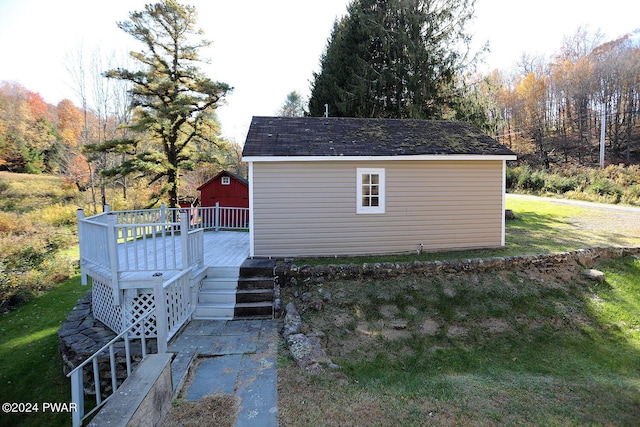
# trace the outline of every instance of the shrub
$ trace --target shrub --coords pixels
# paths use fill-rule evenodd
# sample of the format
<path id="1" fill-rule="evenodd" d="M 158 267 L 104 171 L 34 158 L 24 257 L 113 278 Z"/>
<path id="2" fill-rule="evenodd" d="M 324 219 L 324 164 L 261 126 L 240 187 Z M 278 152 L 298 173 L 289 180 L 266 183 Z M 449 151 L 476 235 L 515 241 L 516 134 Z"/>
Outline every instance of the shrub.
<path id="1" fill-rule="evenodd" d="M 513 189 L 515 189 L 517 184 L 521 168 L 522 167 L 518 167 L 512 168 L 508 167 L 506 171 L 506 188 Z"/>
<path id="2" fill-rule="evenodd" d="M 545 173 L 541 171 L 536 171 L 531 174 L 528 184 L 526 188 L 534 191 L 539 191 L 543 189 L 545 185 Z"/>
<path id="3" fill-rule="evenodd" d="M 528 187 L 528 183 L 531 177 L 531 171 L 529 167 L 525 166 L 521 168 L 521 169 L 517 179 L 517 187 L 521 189 L 529 188 Z"/>
<path id="4" fill-rule="evenodd" d="M 640 166 L 636 165 L 629 166 L 611 165 L 604 169 L 581 166 L 575 166 L 555 167 L 551 170 L 532 170 L 527 164 L 507 169 L 506 176 L 507 188 L 517 190 L 534 193 L 545 192 L 560 194 L 567 198 L 604 203 L 623 203 L 631 205 L 640 205 Z"/>
<path id="5" fill-rule="evenodd" d="M 574 178 L 559 176 L 554 174 L 552 175 L 548 175 L 544 186 L 545 191 L 553 192 L 558 194 L 562 194 L 574 190 L 578 187 L 577 180 Z"/>
<path id="6" fill-rule="evenodd" d="M 65 204 L 57 203 L 53 205 L 43 207 L 26 215 L 28 219 L 35 223 L 45 223 L 54 227 L 67 226 L 76 224 L 77 212 L 76 206 Z"/>
<path id="7" fill-rule="evenodd" d="M 620 187 L 614 184 L 610 179 L 606 178 L 598 178 L 590 185 L 589 190 L 595 194 L 600 195 L 621 195 L 622 191 Z"/>
<path id="8" fill-rule="evenodd" d="M 640 184 L 634 184 L 634 185 L 627 187 L 622 194 L 621 203 L 632 205 L 640 205 Z"/>

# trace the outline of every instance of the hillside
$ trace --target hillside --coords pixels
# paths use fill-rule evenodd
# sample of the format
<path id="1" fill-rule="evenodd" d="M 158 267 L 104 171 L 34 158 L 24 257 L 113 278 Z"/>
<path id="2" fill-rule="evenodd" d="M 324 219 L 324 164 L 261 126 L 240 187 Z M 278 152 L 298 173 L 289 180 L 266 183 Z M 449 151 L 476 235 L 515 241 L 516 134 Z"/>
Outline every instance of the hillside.
<path id="1" fill-rule="evenodd" d="M 284 301 L 295 301 L 305 323 L 306 332 L 320 336 L 328 354 L 342 368 L 336 372 L 328 370 L 312 376 L 302 374 L 283 352 L 283 365 L 279 371 L 279 399 L 282 426 L 318 425 L 337 426 L 376 425 L 439 425 L 480 426 L 503 425 L 600 425 L 633 426 L 640 417 L 640 371 L 637 362 L 640 352 L 640 315 L 637 309 L 640 290 L 640 259 L 630 258 L 602 263 L 596 266 L 606 272 L 607 283 L 590 282 L 578 273 L 583 267 L 576 264 L 554 269 L 530 268 L 515 271 L 443 273 L 429 276 L 417 275 L 381 280 L 346 280 L 304 285 L 283 290 Z M 323 299 L 322 310 L 314 309 L 312 302 Z"/>

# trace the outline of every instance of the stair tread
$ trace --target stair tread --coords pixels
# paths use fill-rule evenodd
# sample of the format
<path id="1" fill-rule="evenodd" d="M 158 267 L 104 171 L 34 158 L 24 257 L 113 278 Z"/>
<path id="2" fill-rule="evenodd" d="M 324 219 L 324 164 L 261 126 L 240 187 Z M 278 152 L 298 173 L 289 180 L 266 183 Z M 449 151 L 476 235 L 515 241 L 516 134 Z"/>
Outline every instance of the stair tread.
<path id="1" fill-rule="evenodd" d="M 196 306 L 196 310 L 198 307 L 209 308 L 233 308 L 238 305 L 235 302 L 231 303 L 216 303 L 198 302 Z"/>
<path id="2" fill-rule="evenodd" d="M 261 293 L 274 293 L 274 289 L 268 288 L 258 288 L 256 289 L 237 289 L 236 292 L 237 293 L 251 294 L 254 293 L 258 294 Z"/>
<path id="3" fill-rule="evenodd" d="M 258 307 L 262 307 L 273 306 L 273 301 L 263 301 L 261 302 L 251 302 L 237 303 L 236 302 L 235 307 L 243 308 Z"/>

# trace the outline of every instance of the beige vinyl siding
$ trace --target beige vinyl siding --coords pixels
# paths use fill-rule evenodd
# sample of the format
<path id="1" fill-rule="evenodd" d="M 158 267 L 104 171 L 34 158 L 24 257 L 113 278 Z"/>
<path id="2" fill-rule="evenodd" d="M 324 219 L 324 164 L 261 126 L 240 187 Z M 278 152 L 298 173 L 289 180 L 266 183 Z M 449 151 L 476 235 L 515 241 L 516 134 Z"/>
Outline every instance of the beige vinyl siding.
<path id="1" fill-rule="evenodd" d="M 320 256 L 412 252 L 422 243 L 424 250 L 492 247 L 501 246 L 503 220 L 502 203 L 502 161 L 404 161 L 272 162 L 253 162 L 253 239 L 255 256 Z M 356 168 L 384 168 L 386 176 L 386 212 L 382 214 L 356 214 Z"/>

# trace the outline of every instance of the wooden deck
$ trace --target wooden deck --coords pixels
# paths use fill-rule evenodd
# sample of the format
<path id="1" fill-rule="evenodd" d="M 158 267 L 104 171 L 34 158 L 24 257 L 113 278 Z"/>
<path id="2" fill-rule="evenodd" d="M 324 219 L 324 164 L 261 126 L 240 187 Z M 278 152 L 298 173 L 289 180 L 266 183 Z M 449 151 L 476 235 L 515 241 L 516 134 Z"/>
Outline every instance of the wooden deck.
<path id="1" fill-rule="evenodd" d="M 204 232 L 204 265 L 210 267 L 239 267 L 249 256 L 249 233 L 238 231 L 220 231 L 216 232 L 210 231 Z"/>
<path id="2" fill-rule="evenodd" d="M 240 267 L 249 256 L 249 233 L 240 231 L 206 231 L 203 235 L 204 257 L 204 267 Z M 120 279 L 122 288 L 136 288 L 149 281 L 152 273 L 151 271 L 137 271 L 133 272 L 122 272 Z M 182 254 L 181 239 L 176 239 L 171 241 L 171 247 L 166 251 L 170 256 L 181 260 Z M 162 272 L 166 281 L 180 273 L 179 269 L 168 269 L 158 268 L 152 272 Z M 153 254 L 150 246 L 145 247 L 140 245 L 137 252 L 137 257 L 141 259 L 145 257 L 152 258 Z M 118 249 L 121 262 L 128 255 L 130 262 L 134 263 L 131 251 L 125 252 L 124 244 L 119 244 Z"/>

